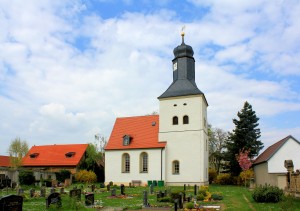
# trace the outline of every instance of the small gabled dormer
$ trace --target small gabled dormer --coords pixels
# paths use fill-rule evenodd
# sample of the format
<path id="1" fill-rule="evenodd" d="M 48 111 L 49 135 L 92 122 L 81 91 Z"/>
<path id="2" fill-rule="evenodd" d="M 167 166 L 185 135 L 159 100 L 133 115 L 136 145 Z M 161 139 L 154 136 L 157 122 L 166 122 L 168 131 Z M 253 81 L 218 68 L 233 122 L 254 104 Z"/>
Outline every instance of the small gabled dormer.
<path id="1" fill-rule="evenodd" d="M 39 154 L 40 153 L 33 153 L 29 155 L 31 159 L 32 158 L 37 158 Z"/>
<path id="2" fill-rule="evenodd" d="M 71 158 L 75 156 L 74 155 L 77 153 L 73 152 L 69 152 L 65 154 L 66 159 L 67 158 Z"/>
<path id="3" fill-rule="evenodd" d="M 123 146 L 127 146 L 130 145 L 130 142 L 132 138 L 128 135 L 124 135 L 123 138 Z"/>

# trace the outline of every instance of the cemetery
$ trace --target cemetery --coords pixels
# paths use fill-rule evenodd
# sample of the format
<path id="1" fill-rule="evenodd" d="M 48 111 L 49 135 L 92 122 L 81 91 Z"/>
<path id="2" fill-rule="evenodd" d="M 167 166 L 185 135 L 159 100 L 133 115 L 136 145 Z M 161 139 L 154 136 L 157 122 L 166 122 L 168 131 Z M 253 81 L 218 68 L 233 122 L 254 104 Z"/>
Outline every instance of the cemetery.
<path id="1" fill-rule="evenodd" d="M 205 186 L 189 185 L 166 187 L 168 186 L 154 186 L 153 184 L 144 186 L 128 186 L 122 185 L 118 186 L 111 183 L 106 186 L 102 184 L 86 184 L 76 183 L 67 187 L 48 187 L 26 186 L 18 188 L 5 188 L 1 190 L 0 201 L 0 211 L 15 210 L 85 210 L 228 210 L 237 210 L 243 207 L 247 208 L 246 210 L 251 207 L 257 210 L 266 209 L 279 210 L 287 204 L 292 202 L 293 207 L 300 207 L 300 201 L 296 200 L 265 204 L 255 203 L 252 197 L 251 190 L 242 186 L 227 186 L 215 185 Z"/>

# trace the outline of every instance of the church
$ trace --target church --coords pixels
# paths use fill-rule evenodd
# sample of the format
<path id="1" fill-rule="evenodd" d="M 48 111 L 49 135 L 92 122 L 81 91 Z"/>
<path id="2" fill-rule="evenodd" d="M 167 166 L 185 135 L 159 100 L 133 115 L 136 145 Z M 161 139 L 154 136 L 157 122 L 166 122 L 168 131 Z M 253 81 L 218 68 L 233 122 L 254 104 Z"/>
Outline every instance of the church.
<path id="1" fill-rule="evenodd" d="M 105 148 L 105 180 L 107 184 L 111 181 L 115 184 L 126 184 L 138 182 L 144 185 L 149 181 L 161 181 L 168 186 L 174 186 L 186 184 L 208 185 L 208 151 L 207 102 L 204 93 L 199 90 L 195 82 L 195 62 L 193 48 L 184 42 L 184 33 L 182 33 L 182 43 L 174 49 L 173 69 L 173 81 L 166 91 L 161 94 L 158 98 L 159 102 L 159 115 L 124 117 L 117 118 L 114 125 L 111 135 Z"/>

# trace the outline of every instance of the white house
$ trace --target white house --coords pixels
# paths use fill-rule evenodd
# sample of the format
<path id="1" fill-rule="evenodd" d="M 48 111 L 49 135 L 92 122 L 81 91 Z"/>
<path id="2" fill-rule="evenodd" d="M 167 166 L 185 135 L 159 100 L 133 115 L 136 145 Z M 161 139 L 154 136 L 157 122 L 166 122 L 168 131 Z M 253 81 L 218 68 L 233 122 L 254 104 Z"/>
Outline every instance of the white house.
<path id="1" fill-rule="evenodd" d="M 173 82 L 163 94 L 158 97 L 159 101 L 159 115 L 117 118 L 113 129 L 105 150 L 105 178 L 106 182 L 112 181 L 116 184 L 128 184 L 134 180 L 138 180 L 145 184 L 150 180 L 161 180 L 167 185 L 195 184 L 200 185 L 208 184 L 208 146 L 207 123 L 207 108 L 208 104 L 204 95 L 197 87 L 195 80 L 195 61 L 193 55 L 194 53 L 192 47 L 184 43 L 184 34 L 182 34 L 182 44 L 178 46 L 174 49 L 173 70 Z"/>
<path id="2" fill-rule="evenodd" d="M 257 185 L 261 185 L 268 184 L 284 189 L 286 185 L 286 178 L 287 170 L 284 165 L 285 160 L 292 160 L 294 164 L 295 168 L 300 168 L 300 142 L 290 135 L 267 148 L 264 152 L 260 154 L 254 162 L 255 181 Z"/>

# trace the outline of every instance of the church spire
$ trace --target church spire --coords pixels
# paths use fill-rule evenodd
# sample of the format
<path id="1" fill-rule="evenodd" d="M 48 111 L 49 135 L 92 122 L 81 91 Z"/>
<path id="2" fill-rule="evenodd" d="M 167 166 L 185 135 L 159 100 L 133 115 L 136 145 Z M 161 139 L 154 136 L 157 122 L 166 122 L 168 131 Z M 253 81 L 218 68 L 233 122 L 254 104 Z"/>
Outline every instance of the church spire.
<path id="1" fill-rule="evenodd" d="M 173 51 L 175 58 L 172 60 L 173 64 L 173 82 L 165 92 L 157 98 L 163 98 L 179 96 L 185 96 L 190 95 L 203 94 L 198 88 L 195 82 L 195 60 L 193 56 L 194 52 L 191 46 L 185 44 L 184 39 L 185 34 L 184 31 L 184 26 L 181 31 L 182 43 L 178 46 Z"/>

